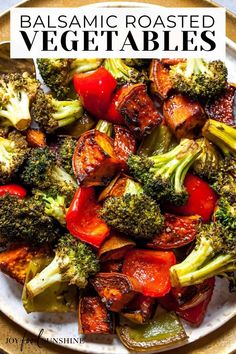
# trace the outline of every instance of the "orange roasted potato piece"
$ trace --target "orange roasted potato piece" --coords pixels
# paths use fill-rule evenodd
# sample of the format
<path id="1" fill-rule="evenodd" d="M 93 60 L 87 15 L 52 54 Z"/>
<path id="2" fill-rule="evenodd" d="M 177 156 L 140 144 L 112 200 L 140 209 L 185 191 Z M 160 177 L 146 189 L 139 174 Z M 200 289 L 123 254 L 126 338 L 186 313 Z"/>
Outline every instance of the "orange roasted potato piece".
<path id="1" fill-rule="evenodd" d="M 185 138 L 193 138 L 198 136 L 206 120 L 206 116 L 204 111 L 202 107 L 199 102 L 191 99 L 183 95 L 179 94 L 171 97 L 164 102 L 163 108 L 163 112 L 166 122 L 171 130 L 175 135 L 178 139 Z"/>
<path id="2" fill-rule="evenodd" d="M 114 125 L 114 145 L 115 153 L 122 163 L 122 168 L 125 169 L 127 168 L 126 163 L 126 162 L 130 155 L 135 153 L 136 151 L 136 141 L 133 133 L 127 128 L 123 126 L 119 125 Z"/>
<path id="3" fill-rule="evenodd" d="M 220 122 L 222 122 L 228 125 L 235 125 L 236 115 L 236 113 L 234 109 L 234 102 L 236 102 L 236 88 L 232 86 L 228 86 L 226 89 L 220 96 L 206 104 L 205 111 L 209 118 L 214 119 Z"/>
<path id="4" fill-rule="evenodd" d="M 74 172 L 79 184 L 87 187 L 92 186 L 106 185 L 113 176 L 119 171 L 121 167 L 121 163 L 115 153 L 114 148 L 114 144 L 113 140 L 105 134 L 99 131 L 94 129 L 87 132 L 83 134 L 80 138 L 77 143 L 73 158 L 73 168 Z"/>
<path id="5" fill-rule="evenodd" d="M 160 60 L 162 61 L 161 62 L 165 65 L 168 65 L 169 66 L 178 64 L 186 61 L 186 59 L 182 58 L 164 58 Z"/>
<path id="6" fill-rule="evenodd" d="M 118 273 L 97 273 L 95 277 L 90 281 L 106 306 L 108 310 L 116 312 L 120 312 L 125 306 L 127 304 L 131 301 L 140 289 L 135 279 L 128 276 L 124 274 Z"/>
<path id="7" fill-rule="evenodd" d="M 30 147 L 45 147 L 46 145 L 46 135 L 41 131 L 34 129 L 28 129 L 26 132 L 26 139 Z"/>
<path id="8" fill-rule="evenodd" d="M 127 306 L 127 307 L 121 312 L 124 317 L 132 321 L 133 322 L 142 324 L 146 322 L 154 315 L 156 304 L 156 299 L 152 297 L 143 295 L 144 294 L 139 294 L 135 296 L 135 297 Z"/>
<path id="9" fill-rule="evenodd" d="M 165 213 L 164 216 L 164 226 L 163 231 L 155 236 L 152 241 L 147 244 L 147 248 L 148 247 L 155 249 L 166 249 L 166 250 L 174 248 L 178 248 L 190 243 L 195 239 L 198 232 L 199 226 L 201 222 L 201 218 L 199 215 L 185 216 L 178 216 L 173 214 Z"/>
<path id="10" fill-rule="evenodd" d="M 108 311 L 106 307 L 98 296 L 85 296 L 80 299 L 79 304 L 78 317 L 79 329 L 79 333 L 84 334 L 94 334 L 92 333 L 101 334 L 110 334 L 114 333 L 114 315 Z"/>
<path id="11" fill-rule="evenodd" d="M 145 84 L 140 83 L 135 85 L 124 86 L 117 102 L 117 110 L 121 113 L 124 118 L 126 123 L 129 128 L 137 137 L 141 137 L 146 134 L 147 134 L 156 126 L 161 122 L 161 118 L 151 99 L 147 93 L 147 89 Z"/>
<path id="12" fill-rule="evenodd" d="M 18 282 L 24 284 L 26 276 L 28 266 L 31 260 L 36 257 L 45 253 L 46 249 L 44 248 L 37 249 L 33 249 L 28 245 L 18 245 L 11 246 L 11 248 L 0 253 L 0 270 Z"/>
<path id="13" fill-rule="evenodd" d="M 152 93 L 156 94 L 162 99 L 166 99 L 171 91 L 173 87 L 169 74 L 169 69 L 164 66 L 160 60 L 154 59 L 153 59 L 151 63 L 150 69 L 150 73 L 149 77 L 151 82 L 151 89 Z"/>

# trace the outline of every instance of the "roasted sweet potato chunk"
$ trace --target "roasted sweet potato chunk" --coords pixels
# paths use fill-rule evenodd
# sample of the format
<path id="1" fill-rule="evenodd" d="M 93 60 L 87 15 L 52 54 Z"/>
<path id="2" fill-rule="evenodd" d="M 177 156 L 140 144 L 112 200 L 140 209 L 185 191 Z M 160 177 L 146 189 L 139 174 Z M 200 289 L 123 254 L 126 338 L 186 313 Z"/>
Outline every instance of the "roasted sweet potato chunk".
<path id="1" fill-rule="evenodd" d="M 151 91 L 155 94 L 156 94 L 162 99 L 163 99 L 167 98 L 169 94 L 173 87 L 172 83 L 169 76 L 169 69 L 164 66 L 159 60 L 153 59 L 150 68 L 150 69 Z"/>
<path id="2" fill-rule="evenodd" d="M 176 65 L 178 64 L 186 61 L 186 59 L 182 58 L 164 58 L 160 60 L 162 61 L 161 62 L 165 65 Z"/>
<path id="3" fill-rule="evenodd" d="M 154 237 L 151 242 L 149 242 L 146 246 L 155 249 L 169 249 L 181 247 L 193 241 L 197 235 L 198 229 L 199 224 L 201 220 L 201 217 L 197 215 L 189 216 L 179 216 L 172 214 L 166 213 L 164 216 L 164 227 L 162 232 Z"/>
<path id="4" fill-rule="evenodd" d="M 173 96 L 166 100 L 163 106 L 163 111 L 164 117 L 168 125 L 177 138 L 180 139 L 184 137 L 187 138 L 193 138 L 197 136 L 201 130 L 206 120 L 206 116 L 204 111 L 199 102 L 191 99 L 183 95 L 179 94 Z"/>
<path id="5" fill-rule="evenodd" d="M 128 166 L 126 166 L 126 162 L 130 155 L 135 153 L 136 151 L 136 141 L 134 136 L 132 132 L 125 127 L 119 125 L 115 125 L 114 128 L 114 135 L 115 133 L 114 140 L 114 149 L 117 156 L 117 157 L 121 160 L 123 169 L 124 169 Z"/>
<path id="6" fill-rule="evenodd" d="M 99 273 L 90 281 L 106 306 L 110 310 L 116 312 L 120 312 L 123 307 L 132 300 L 139 289 L 139 287 L 136 280 L 124 274 L 116 273 Z"/>
<path id="7" fill-rule="evenodd" d="M 46 135 L 41 131 L 34 129 L 28 129 L 26 132 L 26 139 L 29 144 L 30 147 L 45 147 L 46 145 Z"/>
<path id="8" fill-rule="evenodd" d="M 74 172 L 79 184 L 86 186 L 92 186 L 105 185 L 121 167 L 121 164 L 115 153 L 114 149 L 113 140 L 105 134 L 97 130 L 90 130 L 82 135 L 78 141 L 74 154 L 73 159 L 73 166 Z"/>
<path id="9" fill-rule="evenodd" d="M 228 86 L 224 93 L 214 100 L 206 104 L 205 110 L 209 118 L 222 122 L 229 125 L 235 125 L 236 116 L 236 112 L 234 108 L 236 104 L 236 88 L 232 86 Z"/>
<path id="10" fill-rule="evenodd" d="M 98 296 L 85 296 L 80 299 L 79 306 L 78 315 L 79 329 L 79 333 L 86 334 L 91 334 L 95 333 L 100 334 L 112 334 L 114 331 L 114 321 L 113 314 L 108 311 L 106 307 Z"/>
<path id="11" fill-rule="evenodd" d="M 151 129 L 159 124 L 161 120 L 161 118 L 155 107 L 153 102 L 147 93 L 146 84 L 138 84 L 130 85 L 124 87 L 117 103 L 117 110 L 121 113 L 124 118 L 126 123 L 129 128 L 136 136 L 136 137 L 140 137 L 151 131 Z"/>
<path id="12" fill-rule="evenodd" d="M 0 253 L 0 270 L 18 282 L 24 284 L 26 276 L 28 266 L 31 260 L 47 250 L 42 248 L 35 250 L 37 249 L 33 249 L 28 245 L 14 245 L 9 249 Z"/>
<path id="13" fill-rule="evenodd" d="M 142 294 L 138 294 L 127 306 L 122 312 L 122 315 L 127 318 L 133 322 L 142 324 L 146 322 L 151 318 L 155 311 L 156 299 L 152 297 L 143 295 Z"/>
<path id="14" fill-rule="evenodd" d="M 122 235 L 117 232 L 113 232 L 108 239 L 105 240 L 105 241 L 99 250 L 98 255 L 101 261 L 113 260 L 117 260 L 122 259 L 127 251 L 132 248 L 136 245 L 134 241 L 131 240 L 125 236 Z"/>

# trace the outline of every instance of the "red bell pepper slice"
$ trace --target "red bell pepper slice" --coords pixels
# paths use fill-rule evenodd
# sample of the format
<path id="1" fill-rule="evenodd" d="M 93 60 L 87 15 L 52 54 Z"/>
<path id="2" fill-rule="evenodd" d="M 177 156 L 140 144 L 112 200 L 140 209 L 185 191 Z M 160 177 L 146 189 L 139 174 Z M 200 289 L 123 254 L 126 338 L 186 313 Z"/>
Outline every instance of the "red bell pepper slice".
<path id="1" fill-rule="evenodd" d="M 168 294 L 163 297 L 158 299 L 159 304 L 169 311 L 174 311 L 182 318 L 187 321 L 191 324 L 195 326 L 199 326 L 204 319 L 207 309 L 209 303 L 211 299 L 213 293 L 215 282 L 215 278 L 211 278 L 206 280 L 201 284 L 194 286 L 185 287 L 181 288 L 172 288 Z M 187 302 L 185 304 L 184 302 L 180 303 L 180 299 L 181 295 L 186 298 Z M 192 292 L 194 298 L 190 299 L 188 298 Z"/>
<path id="2" fill-rule="evenodd" d="M 67 228 L 72 235 L 87 243 L 91 244 L 93 246 L 98 248 L 106 237 L 109 235 L 110 229 L 103 220 L 99 218 L 99 211 L 101 207 L 97 202 L 95 196 L 95 192 L 93 188 L 89 187 L 80 187 L 76 192 L 71 204 L 66 215 Z"/>
<path id="3" fill-rule="evenodd" d="M 80 74 L 75 74 L 73 79 L 74 85 L 75 90 L 80 97 L 82 101 L 84 106 L 90 114 L 99 119 L 104 119 L 104 117 L 112 100 L 112 96 L 113 92 L 117 85 L 117 83 L 114 77 L 103 67 L 101 67 L 92 73 Z"/>
<path id="4" fill-rule="evenodd" d="M 159 297 L 163 296 L 169 292 L 171 288 L 169 273 L 170 267 L 176 264 L 176 259 L 174 253 L 170 251 L 159 251 L 143 250 L 137 249 L 135 250 L 128 251 L 125 257 L 122 270 L 123 273 L 136 279 L 139 285 L 140 285 L 141 291 L 144 295 L 154 297 Z"/>
<path id="5" fill-rule="evenodd" d="M 187 174 L 184 183 L 185 186 L 189 195 L 188 201 L 185 205 L 176 207 L 174 206 L 168 206 L 168 210 L 176 214 L 183 215 L 200 215 L 205 222 L 209 221 L 213 213 L 216 206 L 217 200 L 217 195 L 214 191 L 208 184 L 208 183 L 203 180 L 199 177 L 191 174 Z"/>
<path id="6" fill-rule="evenodd" d="M 22 187 L 20 185 L 14 184 L 10 184 L 6 185 L 0 186 L 0 196 L 5 196 L 7 194 L 14 196 L 17 196 L 19 198 L 23 198 L 27 195 L 27 191 Z"/>
<path id="7" fill-rule="evenodd" d="M 120 88 L 115 94 L 109 106 L 108 110 L 106 114 L 106 120 L 115 124 L 118 124 L 125 125 L 125 121 L 123 117 L 119 111 L 117 109 L 119 98 L 120 97 L 122 92 L 122 88 Z"/>

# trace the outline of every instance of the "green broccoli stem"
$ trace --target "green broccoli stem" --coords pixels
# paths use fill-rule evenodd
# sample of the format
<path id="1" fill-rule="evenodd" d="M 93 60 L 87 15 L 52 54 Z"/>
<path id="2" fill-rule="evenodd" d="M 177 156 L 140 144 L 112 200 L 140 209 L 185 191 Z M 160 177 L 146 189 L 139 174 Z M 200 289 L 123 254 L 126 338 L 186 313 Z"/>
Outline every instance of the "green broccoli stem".
<path id="1" fill-rule="evenodd" d="M 52 99 L 52 104 L 55 110 L 55 111 L 52 115 L 54 119 L 58 121 L 58 126 L 61 127 L 71 124 L 83 115 L 83 108 L 79 100 L 69 101 L 58 101 L 54 99 Z"/>
<path id="2" fill-rule="evenodd" d="M 78 59 L 78 58 L 71 61 L 70 68 L 71 72 L 70 73 L 71 79 L 75 73 L 81 73 L 88 72 L 94 70 L 95 70 L 102 64 L 103 60 L 103 59 L 94 58 L 84 59 Z"/>
<path id="3" fill-rule="evenodd" d="M 0 161 L 3 165 L 4 163 L 4 167 L 7 168 L 9 167 L 12 154 L 14 151 L 14 146 L 15 146 L 14 142 L 4 138 L 0 137 Z"/>
<path id="4" fill-rule="evenodd" d="M 39 194 L 41 194 L 45 203 L 45 212 L 47 215 L 52 217 L 56 219 L 61 225 L 65 225 L 66 224 L 66 220 L 65 220 L 67 209 L 65 206 L 65 197 L 63 196 L 58 195 L 56 198 L 50 197 L 49 197 L 44 193 L 43 192 Z"/>
<path id="5" fill-rule="evenodd" d="M 125 189 L 125 193 L 123 194 L 138 195 L 140 194 L 143 193 L 143 189 L 141 185 L 137 182 L 136 182 L 133 180 L 129 178 L 128 180 L 127 178 Z"/>
<path id="6" fill-rule="evenodd" d="M 107 121 L 103 120 L 99 120 L 95 128 L 97 130 L 98 130 L 103 133 L 109 136 L 110 137 L 112 136 L 113 130 L 113 124 Z"/>
<path id="7" fill-rule="evenodd" d="M 212 119 L 209 119 L 206 123 L 203 128 L 203 135 L 218 146 L 226 156 L 231 154 L 235 156 L 236 156 L 236 129 L 221 122 L 218 122 Z"/>
<path id="8" fill-rule="evenodd" d="M 30 101 L 28 95 L 25 91 L 21 90 L 19 96 L 18 96 L 14 93 L 14 89 L 12 89 L 10 93 L 12 96 L 10 98 L 5 111 L 4 109 L 0 110 L 0 116 L 5 118 L 9 120 L 12 124 L 15 127 L 19 130 L 25 130 L 30 125 L 31 119 L 29 108 L 30 104 Z"/>
<path id="9" fill-rule="evenodd" d="M 131 76 L 134 69 L 129 67 L 119 58 L 119 59 L 110 58 L 105 60 L 104 67 L 117 79 L 122 78 L 127 79 Z"/>
<path id="10" fill-rule="evenodd" d="M 62 167 L 54 166 L 52 169 L 52 175 L 51 173 L 52 180 L 54 180 L 56 182 L 62 182 L 63 184 L 66 183 L 66 184 L 74 186 L 76 188 L 78 187 L 77 183 L 75 181 Z"/>
<path id="11" fill-rule="evenodd" d="M 34 297 L 38 295 L 52 285 L 58 282 L 63 282 L 63 278 L 60 272 L 59 261 L 58 257 L 56 256 L 55 256 L 51 263 L 39 273 L 26 285 L 26 289 L 30 297 Z M 69 263 L 69 257 L 68 259 L 68 265 Z"/>

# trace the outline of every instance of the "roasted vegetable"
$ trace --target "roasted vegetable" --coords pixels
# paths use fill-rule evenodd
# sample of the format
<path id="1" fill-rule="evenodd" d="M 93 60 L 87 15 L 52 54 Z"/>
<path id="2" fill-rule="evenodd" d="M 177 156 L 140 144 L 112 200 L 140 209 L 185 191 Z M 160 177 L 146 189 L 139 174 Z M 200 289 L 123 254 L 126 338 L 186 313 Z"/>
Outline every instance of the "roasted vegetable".
<path id="1" fill-rule="evenodd" d="M 105 238 L 109 235 L 110 229 L 103 220 L 99 218 L 99 212 L 101 207 L 97 201 L 95 195 L 95 190 L 91 187 L 80 187 L 75 194 L 66 216 L 67 228 L 73 236 L 78 238 L 85 242 L 90 244 L 95 247 L 100 247 Z"/>
<path id="2" fill-rule="evenodd" d="M 31 260 L 35 258 L 46 254 L 48 250 L 44 247 L 38 248 L 31 247 L 33 246 L 29 244 L 12 244 L 8 249 L 0 253 L 0 270 L 21 284 L 25 284 L 27 269 Z"/>
<path id="3" fill-rule="evenodd" d="M 44 82 L 56 95 L 59 99 L 63 99 L 67 97 L 70 90 L 69 85 L 73 77 L 74 73 L 78 73 L 85 72 L 98 68 L 102 63 L 102 59 L 93 58 L 89 59 L 57 59 L 53 58 L 47 59 L 42 58 L 37 60 L 37 65 Z"/>
<path id="4" fill-rule="evenodd" d="M 66 172 L 59 164 L 53 151 L 46 147 L 44 148 L 38 148 L 32 149 L 21 171 L 21 175 L 20 176 L 23 182 L 27 185 L 43 190 L 48 188 L 55 187 L 64 195 L 69 196 L 71 199 L 76 191 L 77 185 L 73 177 Z"/>
<path id="5" fill-rule="evenodd" d="M 147 90 L 144 84 L 139 83 L 134 85 L 124 86 L 117 102 L 117 109 L 121 114 L 124 118 L 126 123 L 129 128 L 137 137 L 141 137 L 146 134 L 150 133 L 151 129 L 158 125 L 161 120 L 161 118 L 155 107 L 153 102 L 147 94 Z"/>
<path id="6" fill-rule="evenodd" d="M 170 77 L 174 87 L 179 91 L 187 94 L 193 97 L 202 97 L 211 98 L 216 96 L 220 93 L 226 88 L 227 82 L 227 69 L 224 63 L 220 60 L 216 61 L 207 62 L 200 58 L 196 59 L 190 58 L 186 62 L 171 66 L 170 71 Z"/>
<path id="7" fill-rule="evenodd" d="M 30 147 L 36 148 L 37 147 L 41 148 L 46 146 L 46 135 L 42 131 L 34 129 L 27 129 L 26 132 L 26 139 Z"/>
<path id="8" fill-rule="evenodd" d="M 209 221 L 214 211 L 216 204 L 217 200 L 217 196 L 213 189 L 209 185 L 209 184 L 196 175 L 188 174 L 185 179 L 184 184 L 189 197 L 186 204 L 181 206 L 168 206 L 168 210 L 178 215 L 185 215 L 189 216 L 194 215 L 200 215 L 202 219 L 205 223 Z"/>
<path id="9" fill-rule="evenodd" d="M 109 260 L 111 261 L 106 261 L 101 263 L 100 271 L 103 273 L 121 273 L 123 262 L 122 260 Z"/>
<path id="10" fill-rule="evenodd" d="M 94 119 L 90 116 L 89 116 L 87 112 L 83 112 L 85 113 L 80 117 L 80 119 L 71 124 L 61 128 L 57 130 L 57 134 L 63 135 L 67 135 L 71 136 L 75 138 L 79 138 L 82 134 L 91 129 L 94 127 L 95 123 Z"/>
<path id="11" fill-rule="evenodd" d="M 100 212 L 100 216 L 110 226 L 127 235 L 136 239 L 150 240 L 154 234 L 159 232 L 163 226 L 163 219 L 159 207 L 153 199 L 145 194 L 140 184 L 127 177 L 121 177 L 113 188 L 113 196 L 106 199 Z M 118 187 L 119 184 L 121 188 Z"/>
<path id="12" fill-rule="evenodd" d="M 125 127 L 119 125 L 115 125 L 114 128 L 114 150 L 117 156 L 122 163 L 122 168 L 125 169 L 127 168 L 126 162 L 130 155 L 135 153 L 136 151 L 136 143 L 135 138 L 132 132 Z"/>
<path id="13" fill-rule="evenodd" d="M 173 136 L 168 126 L 162 122 L 160 125 L 153 129 L 153 131 L 148 135 L 144 137 L 140 146 L 139 147 L 138 151 L 138 155 L 142 155 L 149 156 L 166 153 L 168 151 L 175 145 L 177 145 L 177 142 Z"/>
<path id="14" fill-rule="evenodd" d="M 15 184 L 8 184 L 6 185 L 0 186 L 0 195 L 1 197 L 6 195 L 15 196 L 19 198 L 23 198 L 26 197 L 27 193 L 26 189 L 19 185 Z"/>
<path id="15" fill-rule="evenodd" d="M 178 139 L 185 138 L 193 138 L 199 135 L 204 124 L 206 120 L 206 116 L 203 109 L 198 101 L 193 100 L 185 96 L 179 94 L 171 97 L 164 102 L 163 109 L 163 114 L 167 124 L 173 133 Z"/>
<path id="16" fill-rule="evenodd" d="M 45 254 L 40 256 L 34 257 L 31 261 L 27 269 L 27 273 L 22 295 L 22 302 L 25 309 L 27 313 L 36 312 L 72 312 L 76 311 L 77 303 L 77 290 L 76 286 L 65 283 L 58 282 L 50 286 L 46 290 L 32 298 L 27 290 L 27 284 L 39 273 L 49 264 L 52 259 Z"/>
<path id="17" fill-rule="evenodd" d="M 186 286 L 198 284 L 211 277 L 222 274 L 226 272 L 235 270 L 235 228 L 236 224 L 235 219 L 235 212 L 236 208 L 235 204 L 232 205 L 223 199 L 218 204 L 218 206 L 214 215 L 215 221 L 209 224 L 202 225 L 198 233 L 197 238 L 196 246 L 183 262 L 174 266 L 170 270 L 171 282 L 174 287 L 179 286 Z"/>
<path id="18" fill-rule="evenodd" d="M 125 58 L 124 61 L 126 64 L 127 65 L 133 67 L 138 67 L 136 68 L 144 67 L 148 65 L 149 65 L 150 61 L 150 59 L 136 58 Z"/>
<path id="19" fill-rule="evenodd" d="M 133 83 L 142 82 L 146 79 L 144 75 L 136 69 L 131 66 L 128 66 L 123 59 L 119 58 L 109 58 L 104 60 L 104 67 L 108 70 L 117 81 L 118 83 L 122 85 L 128 83 Z"/>
<path id="20" fill-rule="evenodd" d="M 88 187 L 89 186 L 105 185 L 112 178 L 114 174 L 120 170 L 121 164 L 114 150 L 113 140 L 106 134 L 95 129 L 87 132 L 82 135 L 78 141 L 74 154 L 73 159 L 73 167 L 74 173 L 78 181 L 78 183 Z"/>
<path id="21" fill-rule="evenodd" d="M 205 109 L 206 113 L 210 119 L 214 119 L 220 122 L 224 123 L 228 125 L 235 125 L 236 113 L 234 110 L 235 100 L 236 98 L 235 87 L 231 86 L 228 86 L 222 93 L 219 97 L 213 98 L 211 101 L 207 102 Z"/>
<path id="22" fill-rule="evenodd" d="M 73 176 L 72 160 L 73 156 L 76 146 L 76 141 L 74 138 L 70 137 L 66 137 L 61 139 L 60 139 L 58 143 L 58 149 L 57 153 L 58 155 L 58 159 L 60 164 L 66 172 L 72 176 Z"/>
<path id="23" fill-rule="evenodd" d="M 200 154 L 197 158 L 193 165 L 194 170 L 200 177 L 205 178 L 208 180 L 211 180 L 213 176 L 217 175 L 219 168 L 221 159 L 222 159 L 220 154 L 216 147 L 210 142 L 206 139 L 204 138 L 200 138 L 202 139 L 197 140 L 198 144 L 201 146 L 202 150 Z"/>
<path id="24" fill-rule="evenodd" d="M 127 306 L 121 313 L 123 317 L 127 318 L 128 319 L 133 322 L 142 324 L 147 322 L 153 315 L 155 310 L 156 300 L 155 298 L 149 296 L 145 296 L 141 294 L 138 294 Z"/>
<path id="25" fill-rule="evenodd" d="M 173 214 L 169 214 L 165 213 L 164 216 L 164 226 L 163 231 L 155 236 L 146 246 L 155 249 L 169 249 L 181 247 L 191 242 L 195 239 L 201 219 L 201 217 L 197 215 L 189 216 L 177 216 Z"/>
<path id="26" fill-rule="evenodd" d="M 167 98 L 171 91 L 173 87 L 169 74 L 169 70 L 164 66 L 160 60 L 154 59 L 153 59 L 151 63 L 149 76 L 151 83 L 151 89 L 152 93 L 157 94 L 163 100 Z"/>
<path id="27" fill-rule="evenodd" d="M 107 261 L 110 260 L 118 260 L 123 258 L 126 252 L 135 246 L 135 242 L 127 238 L 123 235 L 118 234 L 120 233 L 113 232 L 110 236 L 103 244 L 99 250 L 98 255 L 101 262 Z"/>
<path id="28" fill-rule="evenodd" d="M 39 125 L 43 130 L 50 133 L 54 131 L 59 128 L 69 125 L 79 119 L 83 114 L 83 108 L 81 103 L 79 99 L 72 100 L 68 100 L 60 101 L 56 99 L 50 94 L 45 94 L 42 90 L 38 90 L 34 103 L 32 105 L 32 117 Z"/>
<path id="29" fill-rule="evenodd" d="M 189 169 L 201 152 L 201 148 L 194 140 L 184 139 L 174 148 L 166 153 L 149 157 L 133 155 L 127 161 L 131 174 L 141 182 L 144 188 L 144 192 L 157 200 L 163 201 L 167 201 L 174 205 L 181 205 L 185 204 L 188 198 L 188 194 L 184 184 L 185 177 Z"/>
<path id="30" fill-rule="evenodd" d="M 218 171 L 212 177 L 212 188 L 220 195 L 227 198 L 228 199 L 232 202 L 236 202 L 236 182 L 235 184 L 236 178 L 236 159 L 232 157 L 228 157 L 226 158 L 220 162 L 220 165 Z"/>
<path id="31" fill-rule="evenodd" d="M 26 140 L 24 136 L 23 136 L 18 132 L 12 131 L 14 132 L 9 133 L 7 137 L 0 137 L 0 184 L 4 184 L 10 181 L 15 176 L 19 169 L 22 165 L 29 151 L 28 145 Z"/>
<path id="32" fill-rule="evenodd" d="M 114 321 L 113 314 L 107 310 L 105 306 L 101 300 L 98 296 L 84 296 L 80 298 L 78 314 L 79 329 L 79 333 L 86 334 L 90 334 L 94 333 L 99 334 L 110 334 L 114 333 Z"/>
<path id="33" fill-rule="evenodd" d="M 188 338 L 181 323 L 178 318 L 174 312 L 167 312 L 159 314 L 155 319 L 148 322 L 147 324 L 135 325 L 132 326 L 124 324 L 117 327 L 117 333 L 119 338 L 124 345 L 130 350 L 140 352 L 144 352 L 149 350 L 154 351 L 162 350 L 170 347 L 181 342 L 185 342 Z"/>
<path id="34" fill-rule="evenodd" d="M 209 119 L 204 126 L 202 132 L 205 137 L 211 141 L 216 145 L 217 145 L 224 155 L 231 155 L 235 156 L 236 154 L 236 129 L 225 124 L 220 122 L 218 122 L 212 119 Z"/>
<path id="35" fill-rule="evenodd" d="M 0 118 L 6 119 L 7 125 L 13 126 L 19 130 L 23 130 L 27 129 L 31 122 L 30 107 L 32 101 L 35 95 L 39 85 L 35 78 L 26 73 L 21 74 L 17 73 L 13 73 L 11 74 L 2 74 L 0 77 Z"/>
<path id="36" fill-rule="evenodd" d="M 126 253 L 122 269 L 123 273 L 135 279 L 139 285 L 140 289 L 140 292 L 146 296 L 157 297 L 163 296 L 170 291 L 171 287 L 169 272 L 170 267 L 176 263 L 176 259 L 173 252 L 161 251 L 156 251 L 139 249 L 135 249 L 129 251 Z"/>
<path id="37" fill-rule="evenodd" d="M 34 297 L 38 295 L 52 285 L 58 282 L 61 283 L 75 284 L 80 288 L 84 288 L 87 284 L 89 276 L 95 274 L 99 269 L 99 263 L 93 251 L 86 245 L 69 234 L 67 234 L 60 238 L 55 250 L 55 256 L 51 263 L 27 283 L 26 289 L 29 294 L 29 296 Z"/>
<path id="38" fill-rule="evenodd" d="M 133 299 L 139 289 L 138 285 L 135 279 L 131 278 L 124 274 L 116 273 L 97 273 L 97 274 L 91 281 L 91 282 L 95 289 L 98 293 L 101 298 L 102 302 L 106 305 L 107 309 L 116 312 L 120 312 L 125 306 L 127 304 Z"/>
<path id="39" fill-rule="evenodd" d="M 205 314 L 213 293 L 215 282 L 215 278 L 211 278 L 206 280 L 202 283 L 197 285 L 185 287 L 177 288 L 172 288 L 170 293 L 159 299 L 159 303 L 163 307 L 169 311 L 175 311 L 176 314 L 194 326 L 199 326 L 202 322 L 204 320 Z"/>
<path id="40" fill-rule="evenodd" d="M 22 199 L 17 198 L 19 197 L 6 195 L 7 196 L 0 197 L 0 238 L 1 242 L 17 242 L 22 241 L 31 243 L 32 245 L 37 244 L 43 244 L 57 240 L 61 235 L 61 230 L 51 217 L 47 216 L 44 212 L 44 206 L 33 197 Z"/>
<path id="41" fill-rule="evenodd" d="M 112 100 L 113 91 L 116 89 L 117 83 L 115 79 L 108 70 L 103 67 L 101 67 L 95 71 L 91 73 L 85 74 L 75 74 L 73 80 L 75 89 L 77 93 L 82 101 L 85 108 L 91 115 L 98 119 L 104 119 L 107 111 Z"/>

